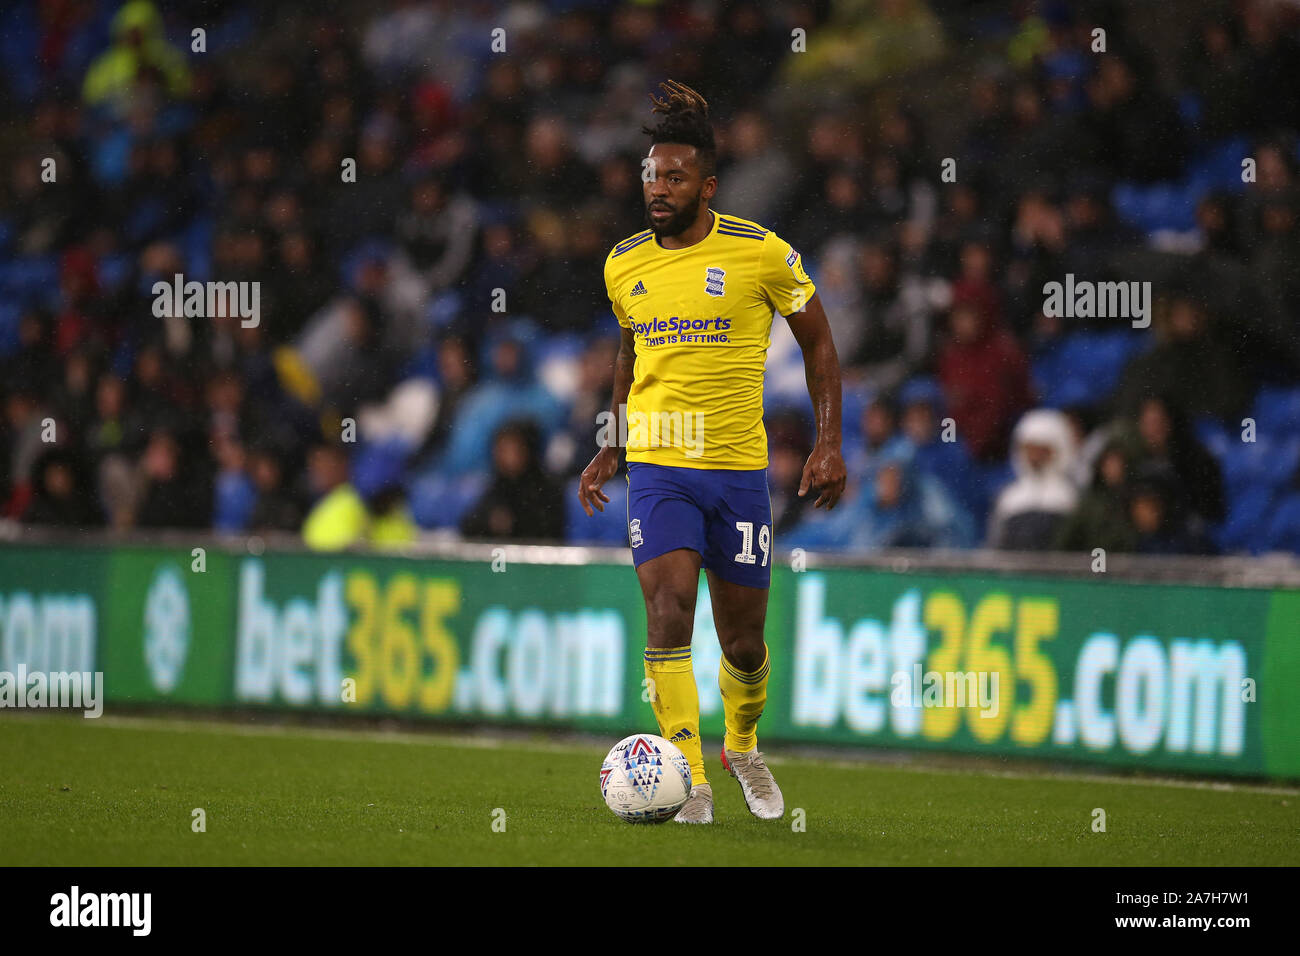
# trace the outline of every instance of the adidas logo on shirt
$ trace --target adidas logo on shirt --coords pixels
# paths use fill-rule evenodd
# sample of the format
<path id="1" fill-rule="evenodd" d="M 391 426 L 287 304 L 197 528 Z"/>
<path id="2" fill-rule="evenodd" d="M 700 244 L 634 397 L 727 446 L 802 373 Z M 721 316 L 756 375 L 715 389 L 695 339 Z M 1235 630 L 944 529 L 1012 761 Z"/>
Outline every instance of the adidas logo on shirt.
<path id="1" fill-rule="evenodd" d="M 648 293 L 642 281 L 638 281 L 628 296 L 636 296 L 646 294 Z"/>

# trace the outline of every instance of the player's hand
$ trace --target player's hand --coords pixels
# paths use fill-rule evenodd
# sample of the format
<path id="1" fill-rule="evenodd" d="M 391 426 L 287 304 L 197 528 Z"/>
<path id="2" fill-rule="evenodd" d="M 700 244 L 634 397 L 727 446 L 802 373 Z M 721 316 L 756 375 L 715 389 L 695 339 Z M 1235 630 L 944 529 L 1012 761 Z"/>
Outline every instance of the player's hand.
<path id="1" fill-rule="evenodd" d="M 832 509 L 843 494 L 846 484 L 846 470 L 840 449 L 819 443 L 814 448 L 804 467 L 798 495 L 802 498 L 811 489 L 820 493 L 813 507 L 818 508 L 825 506 L 828 511 Z"/>
<path id="2" fill-rule="evenodd" d="M 617 473 L 619 463 L 618 448 L 614 446 L 605 446 L 600 450 L 581 474 L 578 495 L 581 504 L 588 517 L 593 516 L 593 507 L 603 513 L 604 509 L 603 505 L 611 499 L 601 491 L 603 484 Z"/>

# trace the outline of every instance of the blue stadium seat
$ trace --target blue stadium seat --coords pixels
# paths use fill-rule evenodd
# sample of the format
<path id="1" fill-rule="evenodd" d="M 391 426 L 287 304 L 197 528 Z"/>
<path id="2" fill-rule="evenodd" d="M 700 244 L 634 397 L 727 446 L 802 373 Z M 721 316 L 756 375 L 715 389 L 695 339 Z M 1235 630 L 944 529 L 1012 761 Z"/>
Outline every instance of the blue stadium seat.
<path id="1" fill-rule="evenodd" d="M 16 259 L 0 267 L 0 296 L 16 300 L 25 306 L 54 304 L 59 292 L 59 262 L 57 256 L 47 256 Z"/>
<path id="2" fill-rule="evenodd" d="M 455 528 L 482 494 L 489 482 L 486 472 L 473 472 L 454 478 L 448 477 L 435 472 L 428 472 L 415 478 L 410 484 L 408 490 L 408 499 L 413 519 L 421 528 Z"/>
<path id="3" fill-rule="evenodd" d="M 1061 360 L 1062 342 L 1058 341 L 1034 354 L 1031 359 L 1031 381 L 1040 402 L 1051 407 L 1058 407 L 1053 400 L 1056 385 L 1064 377 L 1065 367 Z"/>
<path id="4" fill-rule="evenodd" d="M 122 253 L 102 257 L 98 264 L 98 273 L 100 281 L 105 288 L 111 290 L 120 289 L 123 284 L 132 274 L 133 260 L 130 255 Z"/>
<path id="5" fill-rule="evenodd" d="M 438 362 L 438 346 L 432 343 L 427 343 L 416 350 L 401 370 L 398 376 L 399 380 L 404 381 L 410 378 L 423 378 L 431 380 L 440 386 Z"/>
<path id="6" fill-rule="evenodd" d="M 805 391 L 798 399 L 791 396 L 778 396 L 773 391 L 765 389 L 764 396 L 764 418 L 769 419 L 778 414 L 793 413 L 803 416 L 807 422 L 813 421 L 814 409 L 811 400 Z M 847 409 L 850 401 L 849 394 L 846 390 L 843 396 L 842 417 L 842 429 L 845 440 L 848 440 L 850 421 Z M 853 430 L 860 431 L 860 407 L 859 419 Z"/>
<path id="7" fill-rule="evenodd" d="M 1156 184 L 1148 195 L 1147 213 L 1150 218 L 1153 230 L 1163 229 L 1186 230 L 1195 227 L 1195 208 L 1196 196 L 1178 184 Z"/>
<path id="8" fill-rule="evenodd" d="M 1239 137 L 1222 141 L 1203 151 L 1189 162 L 1187 174 L 1178 182 L 1169 181 L 1147 185 L 1125 182 L 1117 183 L 1112 192 L 1111 201 L 1120 219 L 1147 232 L 1165 229 L 1185 231 L 1195 228 L 1195 208 L 1200 199 L 1212 189 L 1239 191 L 1244 188 L 1241 179 L 1241 159 L 1249 154 L 1246 140 Z"/>
<path id="9" fill-rule="evenodd" d="M 185 259 L 187 280 L 192 278 L 196 281 L 206 282 L 212 278 L 211 255 L 214 222 L 211 216 L 196 216 L 186 227 L 179 238 L 182 254 Z"/>
<path id="10" fill-rule="evenodd" d="M 1126 328 L 1111 331 L 1095 333 L 1094 348 L 1099 363 L 1103 363 L 1107 369 L 1113 370 L 1115 384 L 1117 383 L 1124 367 L 1132 358 L 1151 347 L 1152 337 L 1141 332 Z"/>
<path id="11" fill-rule="evenodd" d="M 583 337 L 574 333 L 556 333 L 541 337 L 538 341 L 533 353 L 535 364 L 539 365 L 550 359 L 559 358 L 577 358 L 583 351 L 585 343 Z"/>
<path id="12" fill-rule="evenodd" d="M 1086 376 L 1072 372 L 1047 385 L 1040 393 L 1042 397 L 1040 406 L 1059 409 L 1076 406 L 1094 404 L 1106 394 L 1097 388 L 1093 380 Z"/>
<path id="13" fill-rule="evenodd" d="M 1193 429 L 1197 439 L 1221 464 L 1230 452 L 1233 441 L 1223 424 L 1217 419 L 1206 416 L 1196 417 L 1193 423 Z"/>
<path id="14" fill-rule="evenodd" d="M 1300 468 L 1300 437 L 1291 436 L 1277 442 L 1275 455 L 1271 456 L 1264 468 L 1264 478 L 1273 489 L 1281 489 L 1287 486 Z"/>
<path id="15" fill-rule="evenodd" d="M 0 299 L 0 358 L 5 358 L 17 351 L 19 343 L 19 322 L 23 311 L 17 304 Z"/>
<path id="16" fill-rule="evenodd" d="M 167 210 L 166 202 L 160 196 L 147 196 L 140 199 L 127 213 L 125 219 L 118 227 L 123 237 L 133 246 L 137 246 L 148 240 L 156 238 L 166 220 Z"/>
<path id="17" fill-rule="evenodd" d="M 409 444 L 401 438 L 392 438 L 382 442 L 363 442 L 356 449 L 351 462 L 352 484 L 363 498 L 369 500 L 389 487 L 400 483 L 400 479 L 413 451 Z"/>
<path id="18" fill-rule="evenodd" d="M 1139 187 L 1134 184 L 1120 182 L 1116 184 L 1111 195 L 1111 204 L 1120 220 L 1136 227 L 1146 229 L 1144 196 Z"/>
<path id="19" fill-rule="evenodd" d="M 5 29 L 0 32 L 0 58 L 9 88 L 17 99 L 26 102 L 35 102 L 41 90 L 42 72 L 39 54 L 42 49 L 42 31 L 36 4 L 13 4 L 6 11 Z"/>
<path id="20" fill-rule="evenodd" d="M 1014 471 L 1009 461 L 988 464 L 977 464 L 970 471 L 971 477 L 969 486 L 962 496 L 962 500 L 971 502 L 973 514 L 977 527 L 977 539 L 982 540 L 985 525 L 1001 491 L 1015 479 Z"/>
<path id="21" fill-rule="evenodd" d="M 1279 499 L 1268 520 L 1265 542 L 1266 551 L 1289 551 L 1300 554 L 1300 492 L 1292 492 Z"/>
<path id="22" fill-rule="evenodd" d="M 1300 435 L 1300 388 L 1285 388 L 1274 386 L 1264 386 L 1257 394 L 1252 411 L 1256 424 L 1257 431 L 1271 437 L 1279 437 Z"/>
<path id="23" fill-rule="evenodd" d="M 624 546 L 628 544 L 626 521 L 627 493 L 627 483 L 621 475 L 617 475 L 602 488 L 611 500 L 603 506 L 605 510 L 588 518 L 577 497 L 578 479 L 571 480 L 565 489 L 566 529 L 566 539 L 567 543 L 613 546 Z"/>
<path id="24" fill-rule="evenodd" d="M 1224 552 L 1243 551 L 1257 553 L 1263 548 L 1264 534 L 1273 497 L 1271 490 L 1265 487 L 1250 485 L 1230 497 L 1227 517 L 1216 536 L 1216 542 Z"/>
<path id="25" fill-rule="evenodd" d="M 1124 369 L 1130 359 L 1144 348 L 1146 341 L 1143 336 L 1128 329 L 1109 331 L 1082 331 L 1067 334 L 1053 347 L 1035 358 L 1033 366 L 1034 381 L 1043 406 L 1058 408 L 1095 403 L 1105 398 L 1117 385 Z"/>
<path id="26" fill-rule="evenodd" d="M 533 349 L 532 364 L 537 380 L 551 392 L 564 401 L 570 401 L 577 389 L 580 357 L 585 345 L 582 337 L 571 332 L 539 336 Z"/>
<path id="27" fill-rule="evenodd" d="M 1225 484 L 1231 494 L 1252 486 L 1275 490 L 1285 485 L 1295 473 L 1300 463 L 1300 437 L 1276 440 L 1260 434 L 1255 442 L 1233 442 L 1230 435 L 1226 453 L 1221 462 Z"/>
<path id="28" fill-rule="evenodd" d="M 1185 182 L 1188 189 L 1194 193 L 1197 200 L 1206 192 L 1216 189 L 1237 192 L 1245 188 L 1241 178 L 1241 161 L 1250 154 L 1249 143 L 1245 137 L 1233 137 L 1221 141 L 1193 157 L 1189 163 Z"/>
<path id="29" fill-rule="evenodd" d="M 222 52 L 234 49 L 255 34 L 258 24 L 254 13 L 249 9 L 236 8 L 223 17 L 219 19 L 209 31 L 208 50 L 214 52 Z"/>
<path id="30" fill-rule="evenodd" d="M 867 390 L 851 387 L 843 390 L 842 403 L 842 440 L 847 443 L 861 442 L 862 438 L 862 419 L 863 413 L 875 396 Z M 811 413 L 812 405 L 810 400 L 806 407 Z"/>

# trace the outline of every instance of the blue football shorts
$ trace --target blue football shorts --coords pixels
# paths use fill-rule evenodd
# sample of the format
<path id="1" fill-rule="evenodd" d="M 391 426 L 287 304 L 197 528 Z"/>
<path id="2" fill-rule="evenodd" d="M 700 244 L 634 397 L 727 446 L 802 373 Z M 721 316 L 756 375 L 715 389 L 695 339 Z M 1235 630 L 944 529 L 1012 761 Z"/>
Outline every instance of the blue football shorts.
<path id="1" fill-rule="evenodd" d="M 627 511 L 629 541 L 636 566 L 675 549 L 688 548 L 701 554 L 702 566 L 728 582 L 756 588 L 769 588 L 772 556 L 771 509 L 766 470 L 721 470 L 666 466 L 629 461 Z"/>

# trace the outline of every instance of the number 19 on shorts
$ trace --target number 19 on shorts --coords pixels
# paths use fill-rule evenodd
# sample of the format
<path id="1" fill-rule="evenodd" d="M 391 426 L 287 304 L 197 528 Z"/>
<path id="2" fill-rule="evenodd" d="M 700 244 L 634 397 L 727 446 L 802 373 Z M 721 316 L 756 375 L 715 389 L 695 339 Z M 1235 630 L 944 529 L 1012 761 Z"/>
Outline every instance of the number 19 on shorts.
<path id="1" fill-rule="evenodd" d="M 754 522 L 736 522 L 736 527 L 741 535 L 741 551 L 735 555 L 735 561 L 741 564 L 752 565 L 756 563 L 757 557 L 754 552 Z M 770 553 L 770 527 L 766 524 L 759 525 L 758 545 L 762 553 L 761 567 L 767 567 Z"/>

